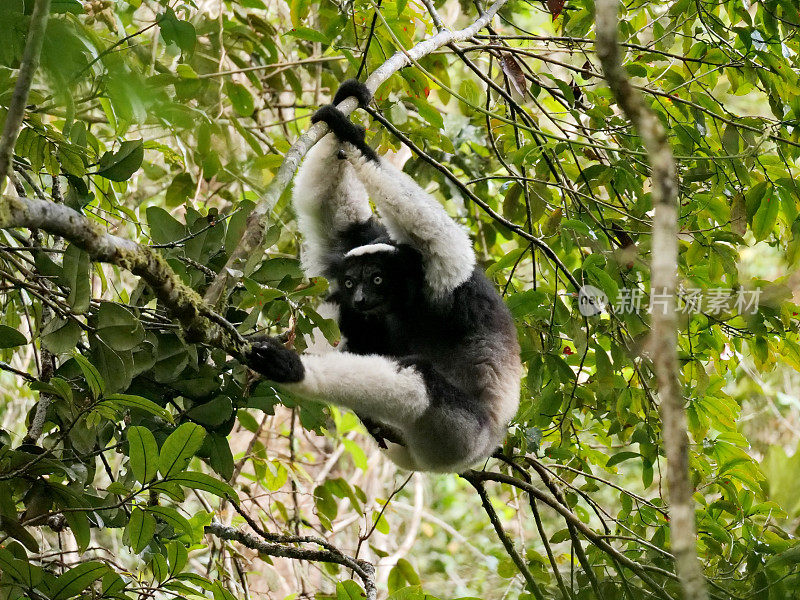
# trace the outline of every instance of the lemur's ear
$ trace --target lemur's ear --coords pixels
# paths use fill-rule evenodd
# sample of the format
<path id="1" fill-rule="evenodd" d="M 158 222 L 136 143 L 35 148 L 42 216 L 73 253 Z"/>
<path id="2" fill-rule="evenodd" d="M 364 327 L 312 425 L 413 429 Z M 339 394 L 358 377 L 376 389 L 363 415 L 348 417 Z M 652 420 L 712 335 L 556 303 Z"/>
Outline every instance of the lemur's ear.
<path id="1" fill-rule="evenodd" d="M 372 98 L 372 94 L 365 84 L 361 83 L 356 79 L 348 79 L 341 84 L 335 95 L 332 104 L 337 105 L 352 96 L 357 98 L 359 103 L 359 107 L 366 108 Z"/>

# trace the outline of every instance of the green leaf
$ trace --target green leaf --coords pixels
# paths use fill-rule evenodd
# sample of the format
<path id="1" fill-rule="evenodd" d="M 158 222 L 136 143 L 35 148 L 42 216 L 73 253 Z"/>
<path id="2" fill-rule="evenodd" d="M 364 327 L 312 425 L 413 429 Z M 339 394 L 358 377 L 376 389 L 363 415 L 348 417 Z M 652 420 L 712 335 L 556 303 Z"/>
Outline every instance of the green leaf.
<path id="1" fill-rule="evenodd" d="M 177 533 L 184 534 L 191 537 L 192 533 L 192 525 L 187 519 L 179 514 L 174 508 L 159 506 L 151 506 L 146 508 L 147 511 L 157 516 L 174 529 Z"/>
<path id="2" fill-rule="evenodd" d="M 444 128 L 444 122 L 441 113 L 429 103 L 422 99 L 418 98 L 411 98 L 410 101 L 417 109 L 419 115 L 435 128 L 441 130 Z"/>
<path id="3" fill-rule="evenodd" d="M 329 40 L 327 36 L 321 32 L 307 27 L 299 27 L 288 32 L 286 35 L 309 41 L 322 43 L 323 44 L 328 44 Z"/>
<path id="4" fill-rule="evenodd" d="M 151 514 L 137 507 L 131 512 L 130 519 L 126 528 L 126 531 L 130 546 L 135 554 L 141 553 L 152 540 L 156 525 L 155 517 Z"/>
<path id="5" fill-rule="evenodd" d="M 159 470 L 163 477 L 167 478 L 184 470 L 188 465 L 190 461 L 202 444 L 206 434 L 205 429 L 199 425 L 192 423 L 183 423 L 165 441 L 160 451 Z"/>
<path id="6" fill-rule="evenodd" d="M 85 511 L 68 511 L 64 513 L 66 521 L 74 537 L 79 550 L 81 552 L 85 551 L 91 541 L 91 533 L 88 515 Z M 83 498 L 78 496 L 68 503 L 71 508 L 77 508 L 82 507 Z"/>
<path id="7" fill-rule="evenodd" d="M 326 485 L 319 485 L 314 491 L 314 498 L 317 511 L 332 521 L 337 516 L 338 510 L 338 506 L 334 497 Z"/>
<path id="8" fill-rule="evenodd" d="M 227 481 L 233 476 L 234 466 L 233 458 L 229 443 L 226 436 L 212 432 L 208 437 L 208 446 L 210 453 L 210 464 L 213 469 Z"/>
<path id="9" fill-rule="evenodd" d="M 117 303 L 109 302 L 101 302 L 97 315 L 97 335 L 115 351 L 125 351 L 130 350 L 139 345 L 144 339 L 144 329 L 139 320 L 131 311 Z"/>
<path id="10" fill-rule="evenodd" d="M 54 316 L 47 324 L 42 331 L 42 343 L 48 350 L 54 354 L 63 354 L 72 351 L 76 346 L 82 335 L 82 330 L 79 324 L 73 319 L 65 320 Z"/>
<path id="11" fill-rule="evenodd" d="M 173 541 L 166 544 L 167 554 L 167 561 L 169 565 L 169 573 L 173 576 L 181 572 L 187 563 L 188 559 L 188 552 L 185 546 L 181 542 Z"/>
<path id="12" fill-rule="evenodd" d="M 459 90 L 459 95 L 463 97 L 470 105 L 480 105 L 481 92 L 475 82 L 470 79 L 464 79 L 460 85 Z"/>
<path id="13" fill-rule="evenodd" d="M 66 302 L 73 308 L 74 312 L 79 314 L 84 313 L 88 310 L 91 298 L 90 263 L 88 254 L 73 244 L 69 244 L 63 258 L 63 281 L 71 290 Z"/>
<path id="14" fill-rule="evenodd" d="M 220 425 L 230 419 L 233 412 L 231 400 L 228 396 L 218 395 L 211 400 L 202 404 L 197 405 L 187 412 L 188 415 L 191 420 L 198 422 L 202 425 L 212 427 Z"/>
<path id="15" fill-rule="evenodd" d="M 76 595 L 87 587 L 94 581 L 102 577 L 111 571 L 109 567 L 103 563 L 95 561 L 88 561 L 70 569 L 58 577 L 52 585 L 49 597 L 53 600 L 64 600 Z"/>
<path id="16" fill-rule="evenodd" d="M 173 418 L 170 412 L 152 401 L 142 397 L 134 395 L 122 394 L 111 394 L 105 398 L 104 402 L 108 402 L 117 407 L 126 407 L 144 411 L 162 418 L 173 423 Z"/>
<path id="17" fill-rule="evenodd" d="M 158 244 L 166 244 L 186 237 L 187 233 L 186 227 L 178 221 L 162 208 L 153 206 L 147 208 L 146 213 L 147 220 L 150 230 L 150 234 L 154 242 Z"/>
<path id="18" fill-rule="evenodd" d="M 96 368 L 83 356 L 79 354 L 75 354 L 74 357 L 84 375 L 85 378 L 95 399 L 99 399 L 102 395 L 105 388 L 105 385 L 103 380 Z"/>
<path id="19" fill-rule="evenodd" d="M 170 477 L 169 480 L 185 487 L 202 490 L 211 493 L 224 499 L 232 500 L 238 503 L 238 495 L 230 485 L 204 473 L 191 471 L 185 471 Z"/>
<path id="20" fill-rule="evenodd" d="M 106 152 L 99 161 L 97 174 L 109 180 L 119 182 L 128 180 L 140 167 L 142 163 L 144 155 L 144 148 L 142 140 L 124 141 L 117 152 Z"/>
<path id="21" fill-rule="evenodd" d="M 240 84 L 229 81 L 225 86 L 225 90 L 231 102 L 233 107 L 239 115 L 246 117 L 252 115 L 255 109 L 253 97 L 246 87 Z"/>
<path id="22" fill-rule="evenodd" d="M 186 64 L 179 64 L 176 68 L 176 73 L 183 79 L 187 79 L 192 80 L 199 79 L 198 75 L 190 65 Z"/>
<path id="23" fill-rule="evenodd" d="M 30 588 L 34 587 L 40 584 L 43 578 L 43 572 L 41 568 L 32 564 L 28 561 L 24 561 L 14 557 L 10 551 L 4 548 L 0 548 L 0 572 Z"/>
<path id="24" fill-rule="evenodd" d="M 105 384 L 105 393 L 117 392 L 127 388 L 130 384 L 133 374 L 133 359 L 131 351 L 116 351 L 95 336 L 89 335 L 91 352 L 88 357 L 97 370 Z"/>
<path id="25" fill-rule="evenodd" d="M 780 199 L 774 192 L 773 188 L 769 187 L 766 190 L 753 217 L 752 226 L 753 233 L 757 241 L 761 241 L 771 234 L 774 229 L 780 209 Z"/>
<path id="26" fill-rule="evenodd" d="M 336 600 L 363 600 L 366 596 L 364 590 L 355 581 L 349 580 L 336 583 Z M 424 594 L 420 594 L 420 599 L 424 598 Z"/>
<path id="27" fill-rule="evenodd" d="M 610 457 L 606 463 L 605 467 L 611 467 L 616 465 L 627 460 L 634 458 L 639 458 L 641 453 L 625 451 L 614 454 Z"/>
<path id="28" fill-rule="evenodd" d="M 29 531 L 17 520 L 15 516 L 0 515 L 0 531 L 5 532 L 9 536 L 20 542 L 30 551 L 34 553 L 39 553 L 39 546 L 37 541 Z"/>
<path id="29" fill-rule="evenodd" d="M 166 43 L 175 43 L 184 53 L 188 53 L 192 52 L 195 46 L 197 37 L 195 28 L 191 23 L 177 18 L 172 8 L 167 8 L 165 13 L 158 19 L 161 34 Z"/>
<path id="30" fill-rule="evenodd" d="M 166 190 L 165 201 L 167 206 L 172 207 L 181 205 L 194 195 L 196 189 L 196 185 L 190 174 L 185 172 L 177 175 L 170 184 Z M 148 212 L 148 220 L 150 223 L 150 216 Z M 179 224 L 182 229 L 184 227 Z"/>
<path id="31" fill-rule="evenodd" d="M 83 161 L 80 155 L 69 148 L 61 145 L 58 150 L 58 159 L 63 170 L 68 174 L 77 177 L 83 177 L 86 173 L 86 169 Z"/>
<path id="32" fill-rule="evenodd" d="M 4 325 L 0 325 L 0 349 L 16 347 L 21 346 L 28 343 L 28 341 L 24 335 L 14 328 Z"/>
<path id="33" fill-rule="evenodd" d="M 83 14 L 84 10 L 82 4 L 77 0 L 52 0 L 50 8 L 50 14 L 63 14 L 67 13 L 78 14 Z"/>
<path id="34" fill-rule="evenodd" d="M 157 443 L 151 431 L 145 427 L 137 426 L 132 426 L 127 429 L 127 437 L 129 444 L 129 453 L 130 467 L 137 481 L 143 484 L 149 483 L 157 473 L 158 469 L 159 454 Z"/>

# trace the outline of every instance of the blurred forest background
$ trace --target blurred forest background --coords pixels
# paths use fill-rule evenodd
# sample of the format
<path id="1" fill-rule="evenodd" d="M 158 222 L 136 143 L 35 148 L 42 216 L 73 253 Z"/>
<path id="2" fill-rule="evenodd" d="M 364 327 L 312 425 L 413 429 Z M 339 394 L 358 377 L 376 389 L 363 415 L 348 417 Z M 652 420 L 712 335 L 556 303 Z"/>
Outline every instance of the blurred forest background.
<path id="1" fill-rule="evenodd" d="M 0 5 L 0 123 L 12 121 L 15 91 L 33 74 L 20 133 L 0 139 L 0 525 L 0 594 L 3 600 L 337 597 L 424 598 L 680 598 L 672 561 L 658 402 L 648 346 L 652 209 L 648 161 L 641 142 L 612 99 L 596 55 L 592 0 L 501 1 L 499 12 L 476 35 L 427 51 L 380 83 L 369 113 L 357 112 L 370 144 L 427 187 L 470 232 L 482 264 L 516 317 L 526 370 L 521 403 L 500 457 L 464 476 L 403 473 L 382 456 L 353 413 L 291 399 L 254 376 L 237 356 L 243 333 L 285 334 L 300 351 L 315 328 L 335 342 L 337 325 L 314 312 L 328 283 L 303 279 L 298 260 L 298 233 L 290 205 L 290 178 L 309 143 L 310 116 L 349 77 L 367 78 L 393 55 L 436 35 L 468 28 L 490 7 L 480 2 L 445 0 L 1 0 Z M 621 7 L 619 31 L 626 71 L 668 132 L 680 174 L 680 368 L 687 413 L 699 553 L 711 598 L 799 598 L 800 438 L 800 196 L 796 180 L 800 141 L 800 13 L 794 0 L 634 0 Z M 607 296 L 610 309 L 596 316 L 580 314 L 576 285 L 592 285 Z M 43 34 L 39 68 L 26 69 L 25 46 L 37 32 Z M 29 217 L 38 200 L 54 205 L 50 220 Z M 102 253 L 99 240 L 126 251 Z"/>

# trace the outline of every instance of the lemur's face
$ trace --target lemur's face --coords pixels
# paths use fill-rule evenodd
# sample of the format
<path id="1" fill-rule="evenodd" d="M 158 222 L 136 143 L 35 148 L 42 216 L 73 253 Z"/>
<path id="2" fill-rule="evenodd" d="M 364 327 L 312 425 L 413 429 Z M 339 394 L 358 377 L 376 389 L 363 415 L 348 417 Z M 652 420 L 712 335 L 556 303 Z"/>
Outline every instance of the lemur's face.
<path id="1" fill-rule="evenodd" d="M 390 310 L 392 298 L 392 272 L 385 257 L 378 255 L 367 255 L 348 259 L 345 263 L 338 279 L 341 300 L 352 309 L 358 312 L 369 315 L 382 315 Z"/>

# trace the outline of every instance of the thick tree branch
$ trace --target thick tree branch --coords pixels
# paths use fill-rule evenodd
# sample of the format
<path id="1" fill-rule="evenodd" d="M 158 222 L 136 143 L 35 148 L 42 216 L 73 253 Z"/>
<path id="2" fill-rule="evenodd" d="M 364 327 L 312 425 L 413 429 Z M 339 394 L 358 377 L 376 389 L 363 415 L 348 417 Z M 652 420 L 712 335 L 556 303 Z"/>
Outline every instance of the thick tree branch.
<path id="1" fill-rule="evenodd" d="M 50 8 L 50 0 L 36 0 L 31 17 L 30 25 L 17 79 L 9 107 L 2 134 L 0 138 L 0 192 L 2 192 L 6 178 L 10 174 L 11 159 L 15 145 L 21 129 L 28 97 L 34 75 L 38 65 Z"/>
<path id="2" fill-rule="evenodd" d="M 336 549 L 314 550 L 264 541 L 252 535 L 232 527 L 217 523 L 213 523 L 205 527 L 205 532 L 226 540 L 236 541 L 249 548 L 270 556 L 338 564 L 350 569 L 356 573 L 362 581 L 366 592 L 367 600 L 375 600 L 377 593 L 374 578 L 374 566 L 367 561 L 354 559 L 345 555 Z"/>
<path id="3" fill-rule="evenodd" d="M 652 171 L 652 198 L 654 209 L 652 245 L 651 294 L 658 294 L 662 302 L 653 310 L 651 339 L 659 344 L 652 352 L 660 399 L 663 437 L 667 462 L 667 473 L 670 509 L 671 550 L 675 557 L 676 569 L 686 600 L 706 600 L 707 592 L 696 548 L 695 518 L 688 464 L 688 441 L 684 403 L 680 387 L 677 348 L 676 282 L 678 269 L 678 178 L 673 155 L 664 130 L 656 116 L 645 104 L 640 94 L 633 88 L 622 65 L 617 37 L 618 21 L 618 0 L 596 0 L 596 47 L 609 85 L 619 106 L 638 131 L 647 152 Z"/>
<path id="4" fill-rule="evenodd" d="M 222 349 L 241 360 L 248 344 L 232 325 L 205 304 L 199 294 L 182 282 L 163 257 L 155 250 L 137 244 L 129 240 L 106 233 L 101 226 L 66 206 L 43 200 L 0 196 L 0 229 L 19 227 L 34 228 L 62 237 L 88 253 L 92 260 L 114 264 L 130 271 L 145 281 L 174 318 L 178 320 L 191 342 L 205 342 Z"/>
<path id="5" fill-rule="evenodd" d="M 225 266 L 206 291 L 204 299 L 211 306 L 218 306 L 247 269 L 249 260 L 261 255 L 261 245 L 268 223 L 268 216 L 290 182 L 301 161 L 310 148 L 328 132 L 326 123 L 320 122 L 314 125 L 295 142 L 287 153 L 283 162 L 258 203 L 249 216 L 244 233 Z M 373 92 L 400 69 L 448 44 L 470 39 L 486 26 L 507 0 L 496 0 L 493 5 L 470 26 L 457 31 L 444 30 L 406 50 L 399 50 L 373 72 L 365 82 L 369 90 Z M 357 108 L 357 99 L 349 98 L 337 106 L 347 116 Z"/>

